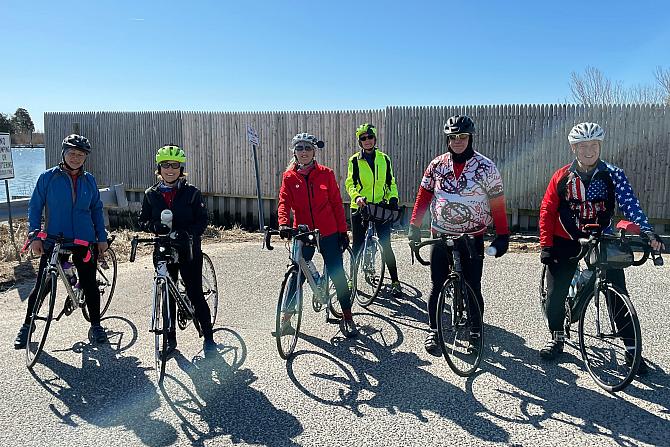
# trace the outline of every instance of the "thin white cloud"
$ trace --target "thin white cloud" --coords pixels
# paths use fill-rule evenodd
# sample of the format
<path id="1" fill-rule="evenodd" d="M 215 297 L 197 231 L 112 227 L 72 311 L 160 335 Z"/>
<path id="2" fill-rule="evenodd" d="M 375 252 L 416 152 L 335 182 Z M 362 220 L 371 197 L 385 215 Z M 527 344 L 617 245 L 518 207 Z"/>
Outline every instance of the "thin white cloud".
<path id="1" fill-rule="evenodd" d="M 133 18 L 129 20 L 133 21 L 145 21 L 145 19 L 143 18 Z"/>

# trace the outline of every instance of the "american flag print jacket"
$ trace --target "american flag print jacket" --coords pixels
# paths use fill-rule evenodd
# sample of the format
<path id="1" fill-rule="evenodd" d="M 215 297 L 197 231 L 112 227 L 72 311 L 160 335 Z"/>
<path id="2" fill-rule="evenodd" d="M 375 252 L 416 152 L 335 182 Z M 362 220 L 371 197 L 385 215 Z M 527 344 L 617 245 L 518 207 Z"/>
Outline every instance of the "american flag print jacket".
<path id="1" fill-rule="evenodd" d="M 607 231 L 611 226 L 616 204 L 627 220 L 637 223 L 643 232 L 654 232 L 623 170 L 618 167 L 600 160 L 590 178 L 585 180 L 584 175 L 580 176 L 577 170 L 577 160 L 555 171 L 549 183 L 540 208 L 540 242 L 542 247 L 552 247 L 554 236 L 574 240 L 587 236 L 584 230 L 584 225 L 597 223 Z"/>

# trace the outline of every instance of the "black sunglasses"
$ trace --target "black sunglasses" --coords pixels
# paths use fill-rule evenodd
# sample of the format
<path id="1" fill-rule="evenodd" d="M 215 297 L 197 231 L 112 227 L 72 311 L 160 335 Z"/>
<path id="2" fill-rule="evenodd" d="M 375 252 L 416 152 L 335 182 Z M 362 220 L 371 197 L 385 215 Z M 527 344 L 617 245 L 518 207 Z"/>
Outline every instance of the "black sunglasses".
<path id="1" fill-rule="evenodd" d="M 361 135 L 363 136 L 359 137 L 359 141 L 363 141 L 375 139 L 375 136 L 371 135 Z"/>
<path id="2" fill-rule="evenodd" d="M 162 168 L 167 168 L 178 169 L 181 167 L 181 163 L 179 162 L 171 162 L 166 161 L 162 162 L 158 165 Z"/>
<path id="3" fill-rule="evenodd" d="M 299 152 L 304 151 L 313 151 L 314 149 L 314 147 L 310 145 L 305 145 L 307 146 L 299 145 L 301 146 L 296 146 L 295 145 L 294 150 Z"/>

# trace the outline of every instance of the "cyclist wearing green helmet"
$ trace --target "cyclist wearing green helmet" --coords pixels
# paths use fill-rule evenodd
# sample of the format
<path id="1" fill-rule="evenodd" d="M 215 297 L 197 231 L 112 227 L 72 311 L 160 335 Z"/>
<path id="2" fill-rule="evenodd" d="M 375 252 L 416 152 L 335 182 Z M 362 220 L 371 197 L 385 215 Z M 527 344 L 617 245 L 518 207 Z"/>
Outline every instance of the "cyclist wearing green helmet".
<path id="1" fill-rule="evenodd" d="M 361 248 L 365 237 L 366 228 L 363 227 L 363 220 L 359 210 L 369 204 L 387 203 L 392 207 L 398 208 L 398 192 L 389 157 L 377 148 L 377 130 L 375 126 L 365 122 L 357 128 L 355 133 L 358 144 L 361 149 L 350 157 L 348 163 L 348 174 L 345 183 L 346 190 L 351 199 L 351 223 L 353 238 L 352 248 L 355 257 Z M 397 297 L 402 295 L 402 290 L 398 276 L 395 256 L 390 243 L 391 222 L 383 225 L 376 225 L 377 232 L 383 251 L 384 260 L 388 268 L 392 283 L 392 294 Z"/>
<path id="2" fill-rule="evenodd" d="M 184 167 L 186 156 L 182 148 L 170 143 L 158 149 L 155 159 L 157 165 L 156 174 L 159 180 L 156 184 L 146 190 L 139 219 L 141 228 L 145 231 L 157 234 L 167 234 L 173 231 L 176 238 L 193 236 L 193 262 L 186 262 L 186 257 L 180 255 L 179 264 L 168 265 L 168 270 L 173 280 L 177 281 L 177 275 L 181 274 L 187 293 L 195 308 L 195 313 L 201 327 L 204 339 L 203 346 L 206 358 L 216 354 L 216 346 L 213 336 L 210 311 L 202 291 L 202 277 L 203 257 L 201 247 L 201 238 L 208 224 L 208 214 L 200 190 L 186 181 Z M 167 337 L 168 346 L 166 350 L 168 354 L 174 351 L 177 345 L 176 334 L 173 330 Z M 161 213 L 167 209 L 171 210 L 173 217 L 171 229 L 161 222 Z M 172 299 L 169 303 L 173 329 L 176 313 L 176 304 Z"/>

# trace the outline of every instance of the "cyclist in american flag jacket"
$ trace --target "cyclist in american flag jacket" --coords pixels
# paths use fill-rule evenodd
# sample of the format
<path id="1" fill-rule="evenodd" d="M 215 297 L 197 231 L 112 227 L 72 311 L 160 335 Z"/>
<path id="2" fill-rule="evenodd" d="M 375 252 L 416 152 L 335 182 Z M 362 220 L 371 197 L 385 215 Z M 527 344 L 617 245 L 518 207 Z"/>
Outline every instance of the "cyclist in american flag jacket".
<path id="1" fill-rule="evenodd" d="M 601 144 L 604 139 L 604 131 L 598 124 L 586 122 L 575 125 L 567 137 L 576 158 L 573 162 L 559 169 L 551 178 L 540 208 L 540 226 L 541 262 L 547 265 L 547 297 L 544 310 L 552 337 L 540 351 L 540 357 L 551 360 L 563 351 L 563 323 L 565 316 L 565 302 L 570 284 L 578 263 L 570 259 L 578 255 L 581 247 L 577 239 L 588 236 L 584 230 L 586 224 L 597 224 L 606 231 L 611 231 L 611 222 L 617 204 L 626 219 L 636 223 L 648 237 L 654 250 L 660 250 L 664 248 L 660 238 L 654 232 L 623 170 L 600 159 Z M 607 270 L 607 277 L 625 292 L 625 277 L 622 269 Z M 647 365 L 642 361 L 639 371 L 644 372 Z M 617 302 L 613 304 L 617 308 L 622 304 Z"/>

